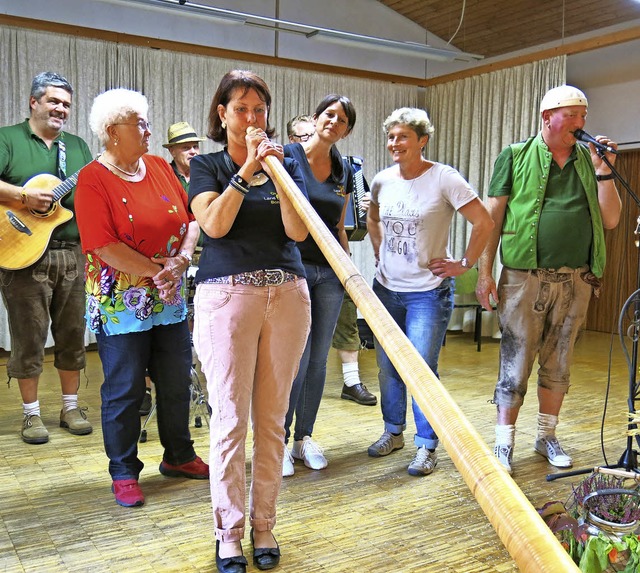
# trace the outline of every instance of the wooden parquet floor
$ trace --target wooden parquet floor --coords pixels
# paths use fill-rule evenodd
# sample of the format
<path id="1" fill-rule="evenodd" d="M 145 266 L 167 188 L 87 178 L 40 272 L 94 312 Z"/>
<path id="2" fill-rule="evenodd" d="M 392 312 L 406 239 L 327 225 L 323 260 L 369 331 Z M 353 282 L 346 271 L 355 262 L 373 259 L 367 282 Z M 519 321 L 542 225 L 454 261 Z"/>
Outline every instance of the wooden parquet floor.
<path id="1" fill-rule="evenodd" d="M 102 378 L 97 352 L 92 351 L 79 398 L 95 427 L 92 435 L 75 437 L 58 427 L 60 403 L 58 383 L 49 357 L 40 392 L 43 417 L 51 435 L 48 445 L 25 445 L 18 436 L 21 419 L 19 391 L 15 383 L 0 388 L 0 572 L 56 573 L 71 572 L 212 572 L 215 566 L 208 483 L 163 477 L 157 470 L 162 454 L 154 423 L 150 424 L 148 442 L 140 445 L 141 459 L 146 463 L 140 480 L 148 502 L 141 508 L 126 509 L 114 504 L 100 430 L 99 388 Z M 340 399 L 341 377 L 337 357 L 331 352 L 327 383 L 314 437 L 324 448 L 330 466 L 317 473 L 296 462 L 296 475 L 284 480 L 279 506 L 278 524 L 275 532 L 284 555 L 277 572 L 373 572 L 504 573 L 518 570 L 452 463 L 444 448 L 439 448 L 439 465 L 431 477 L 411 478 L 405 470 L 413 455 L 413 420 L 409 413 L 405 448 L 384 458 L 369 458 L 365 450 L 383 432 L 379 407 L 365 407 Z M 603 464 L 599 435 L 609 364 L 609 335 L 590 332 L 578 342 L 571 392 L 566 400 L 559 432 L 564 446 L 573 454 L 576 469 Z M 441 355 L 440 378 L 480 434 L 492 448 L 495 411 L 490 403 L 497 369 L 498 342 L 486 339 L 479 354 L 468 334 L 449 334 Z M 544 478 L 553 468 L 534 451 L 536 401 L 533 385 L 520 417 L 516 439 L 514 479 L 536 507 L 555 499 L 566 500 L 574 477 L 548 482 Z M 613 341 L 612 388 L 603 436 L 610 464 L 616 462 L 626 447 L 626 400 L 629 375 L 617 340 Z M 363 351 L 360 362 L 362 379 L 378 394 L 374 351 Z M 198 453 L 208 458 L 207 426 L 191 429 Z M 248 536 L 243 544 L 253 572 Z"/>

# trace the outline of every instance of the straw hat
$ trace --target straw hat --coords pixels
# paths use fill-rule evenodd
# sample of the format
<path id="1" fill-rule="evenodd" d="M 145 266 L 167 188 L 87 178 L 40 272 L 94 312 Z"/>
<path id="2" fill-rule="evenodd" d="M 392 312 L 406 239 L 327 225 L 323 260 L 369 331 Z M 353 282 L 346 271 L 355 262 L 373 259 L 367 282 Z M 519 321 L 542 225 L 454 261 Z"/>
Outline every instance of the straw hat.
<path id="1" fill-rule="evenodd" d="M 541 114 L 544 111 L 563 107 L 576 106 L 588 106 L 587 98 L 583 92 L 573 86 L 563 85 L 551 89 L 545 94 L 541 102 L 540 110 Z"/>
<path id="2" fill-rule="evenodd" d="M 169 126 L 167 133 L 167 142 L 163 144 L 163 147 L 167 148 L 180 143 L 205 141 L 206 138 L 198 136 L 196 132 L 188 122 L 179 122 Z"/>

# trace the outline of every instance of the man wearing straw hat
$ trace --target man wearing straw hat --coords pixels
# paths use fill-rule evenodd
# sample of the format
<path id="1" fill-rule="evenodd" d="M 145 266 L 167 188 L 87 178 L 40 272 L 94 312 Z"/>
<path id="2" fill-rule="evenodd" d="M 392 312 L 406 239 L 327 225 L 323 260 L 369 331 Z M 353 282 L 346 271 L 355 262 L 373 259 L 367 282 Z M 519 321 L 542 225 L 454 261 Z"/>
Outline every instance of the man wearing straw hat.
<path id="1" fill-rule="evenodd" d="M 537 432 L 534 449 L 556 467 L 571 467 L 572 459 L 563 449 L 555 435 L 559 412 L 569 387 L 569 374 L 574 344 L 583 327 L 592 291 L 598 287 L 605 265 L 604 229 L 615 228 L 620 218 L 621 204 L 610 169 L 593 144 L 586 147 L 577 143 L 575 132 L 584 128 L 587 114 L 587 99 L 583 92 L 572 86 L 563 85 L 549 90 L 542 99 L 540 108 L 542 129 L 536 136 L 506 147 L 497 158 L 489 189 L 488 208 L 495 222 L 494 231 L 479 261 L 479 277 L 475 294 L 484 308 L 491 311 L 490 294 L 496 302 L 501 332 L 499 376 L 494 395 L 497 412 L 495 455 L 510 474 L 515 434 L 515 426 L 536 356 L 539 363 L 537 386 L 538 403 Z M 498 288 L 492 276 L 493 263 L 499 242 L 503 267 Z M 597 136 L 597 142 L 616 147 L 607 137 Z M 612 164 L 616 156 L 607 152 L 607 158 Z"/>
<path id="2" fill-rule="evenodd" d="M 192 126 L 185 121 L 172 124 L 168 129 L 167 134 L 167 142 L 162 145 L 167 149 L 171 155 L 173 159 L 170 164 L 176 176 L 187 194 L 189 190 L 190 174 L 190 163 L 193 158 L 200 154 L 200 150 L 199 143 L 207 138 L 198 136 Z M 139 410 L 141 416 L 147 416 L 150 412 L 152 407 L 151 380 L 147 375 L 146 380 L 146 390 L 145 395 L 141 404 Z M 199 244 L 201 247 L 201 238 Z"/>
<path id="3" fill-rule="evenodd" d="M 186 122 L 173 123 L 168 129 L 167 136 L 167 142 L 163 144 L 163 148 L 167 148 L 173 159 L 171 165 L 187 194 L 189 189 L 190 173 L 190 165 L 191 159 L 200 153 L 199 143 L 207 138 L 199 137 L 190 124 Z"/>

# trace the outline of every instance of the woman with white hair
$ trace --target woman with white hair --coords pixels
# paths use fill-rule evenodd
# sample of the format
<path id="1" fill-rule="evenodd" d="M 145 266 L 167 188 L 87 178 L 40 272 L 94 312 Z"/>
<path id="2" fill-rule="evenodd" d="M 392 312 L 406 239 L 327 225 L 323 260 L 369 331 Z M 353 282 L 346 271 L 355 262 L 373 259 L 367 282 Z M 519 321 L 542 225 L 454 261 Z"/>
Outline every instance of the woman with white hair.
<path id="1" fill-rule="evenodd" d="M 140 431 L 139 407 L 145 392 L 144 376 L 147 368 L 156 385 L 158 430 L 164 453 L 159 472 L 167 476 L 208 479 L 209 467 L 196 455 L 188 428 L 191 351 L 183 276 L 195 247 L 199 232 L 197 224 L 187 208 L 187 197 L 169 165 L 160 157 L 147 155 L 150 133 L 147 98 L 140 93 L 124 89 L 112 89 L 96 97 L 89 118 L 91 128 L 106 150 L 79 174 L 75 203 L 83 251 L 86 255 L 86 320 L 96 337 L 104 374 L 101 390 L 103 435 L 116 502 L 125 507 L 141 506 L 145 499 L 137 480 L 144 465 L 137 455 L 137 442 Z"/>
<path id="2" fill-rule="evenodd" d="M 478 260 L 493 227 L 492 219 L 481 201 L 465 179 L 452 167 L 425 159 L 422 152 L 435 131 L 427 114 L 422 109 L 402 108 L 394 111 L 384 122 L 388 149 L 395 164 L 376 175 L 371 183 L 371 201 L 368 213 L 367 226 L 376 258 L 376 272 L 373 289 L 383 304 L 436 375 L 439 355 L 453 307 L 454 277 L 463 274 Z M 407 393 L 405 385 L 384 350 L 376 339 L 375 344 L 378 364 L 384 431 L 381 437 L 367 449 L 371 457 L 385 456 L 404 447 L 403 432 L 406 428 Z M 418 451 L 408 468 L 409 475 L 420 476 L 431 474 L 437 463 L 438 437 L 414 399 L 412 405 L 417 432 L 414 441 Z M 471 238 L 463 257 L 458 260 L 452 258 L 447 247 L 452 218 L 457 210 L 472 226 Z"/>

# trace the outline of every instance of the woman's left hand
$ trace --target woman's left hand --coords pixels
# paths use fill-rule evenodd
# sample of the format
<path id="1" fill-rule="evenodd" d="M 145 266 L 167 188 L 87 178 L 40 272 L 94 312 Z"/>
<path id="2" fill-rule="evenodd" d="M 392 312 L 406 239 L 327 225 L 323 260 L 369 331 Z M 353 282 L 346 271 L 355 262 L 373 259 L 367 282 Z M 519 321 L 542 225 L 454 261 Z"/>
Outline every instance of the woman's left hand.
<path id="1" fill-rule="evenodd" d="M 427 267 L 432 273 L 440 278 L 445 278 L 458 276 L 469 270 L 468 267 L 462 266 L 461 261 L 447 258 L 437 258 L 430 261 Z"/>
<path id="2" fill-rule="evenodd" d="M 260 144 L 257 151 L 257 157 L 261 164 L 262 169 L 268 174 L 271 179 L 275 178 L 268 164 L 264 159 L 268 156 L 273 156 L 277 158 L 280 163 L 283 163 L 284 155 L 283 146 L 276 143 L 265 138 Z"/>
<path id="3" fill-rule="evenodd" d="M 268 139 L 263 139 L 260 143 L 257 150 L 257 157 L 264 165 L 263 161 L 265 157 L 270 156 L 275 156 L 282 164 L 284 157 L 283 146 L 275 142 Z"/>
<path id="4" fill-rule="evenodd" d="M 154 278 L 154 282 L 156 282 L 156 286 L 170 280 L 176 282 L 180 280 L 188 268 L 189 266 L 189 260 L 184 256 L 178 255 L 171 257 L 152 257 L 151 259 L 153 262 L 161 264 L 163 268 Z"/>

